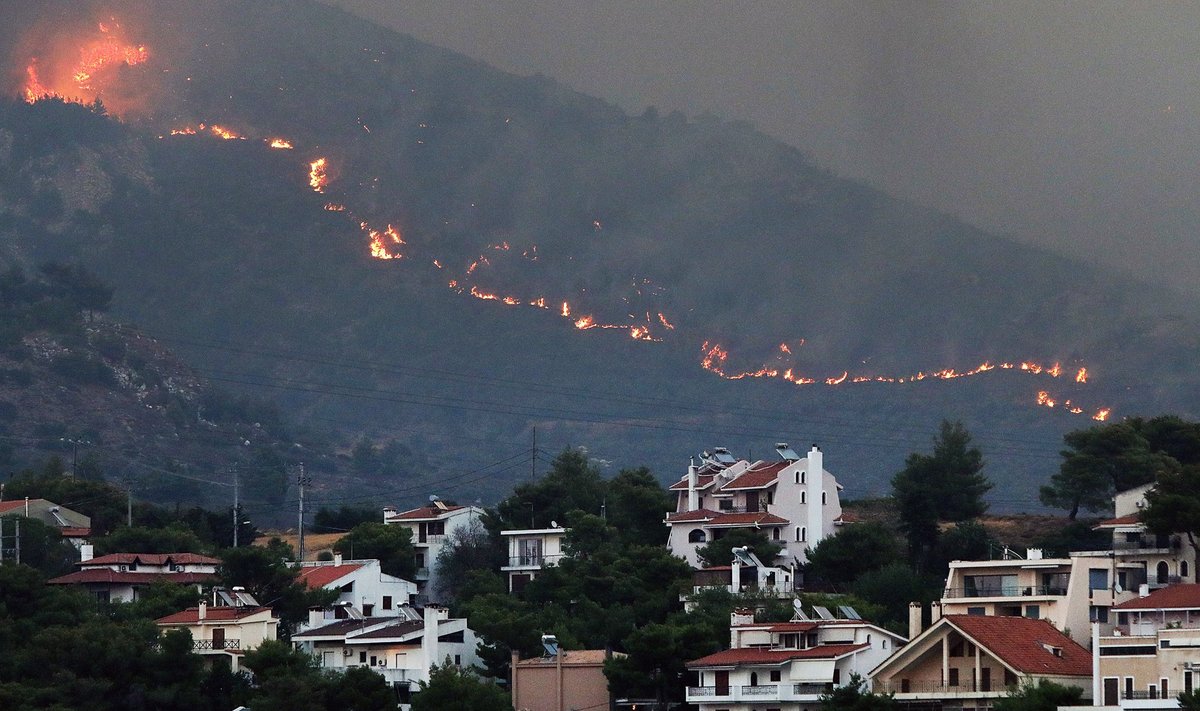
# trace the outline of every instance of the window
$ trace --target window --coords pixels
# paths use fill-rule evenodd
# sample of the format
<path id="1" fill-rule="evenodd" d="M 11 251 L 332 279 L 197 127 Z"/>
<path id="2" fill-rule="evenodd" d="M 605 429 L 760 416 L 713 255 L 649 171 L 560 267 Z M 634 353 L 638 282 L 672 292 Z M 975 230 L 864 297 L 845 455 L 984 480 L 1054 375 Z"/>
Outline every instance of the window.
<path id="1" fill-rule="evenodd" d="M 455 656 L 454 654 L 454 663 L 456 667 L 460 667 L 461 665 L 461 655 L 456 654 Z"/>
<path id="2" fill-rule="evenodd" d="M 772 540 L 777 541 L 781 539 L 780 528 L 775 526 L 772 530 Z"/>
<path id="3" fill-rule="evenodd" d="M 970 616 L 986 616 L 986 609 L 980 605 L 975 607 L 967 607 L 967 614 Z"/>
<path id="4" fill-rule="evenodd" d="M 428 523 L 428 535 L 444 535 L 445 531 L 445 522 L 440 520 L 438 521 L 433 521 Z"/>
<path id="5" fill-rule="evenodd" d="M 528 566 L 535 565 L 540 566 L 542 563 L 542 539 L 538 538 L 526 538 L 517 540 L 518 548 L 518 565 Z"/>
<path id="6" fill-rule="evenodd" d="M 372 604 L 364 603 L 362 608 L 364 617 L 372 617 L 373 615 L 374 605 Z"/>
<path id="7" fill-rule="evenodd" d="M 948 686 L 959 686 L 959 669 L 952 666 L 949 670 L 948 682 Z"/>
<path id="8" fill-rule="evenodd" d="M 807 500 L 806 492 L 801 490 L 800 495 L 800 503 L 802 504 L 806 504 L 806 498 Z"/>
<path id="9" fill-rule="evenodd" d="M 1160 688 L 1161 698 L 1165 699 L 1170 698 L 1170 694 L 1168 680 L 1167 678 L 1160 678 Z"/>
<path id="10" fill-rule="evenodd" d="M 1108 586 L 1108 570 L 1100 568 L 1091 568 L 1089 571 L 1089 591 L 1100 590 L 1105 590 Z"/>
<path id="11" fill-rule="evenodd" d="M 781 681 L 781 674 L 780 670 L 770 670 L 770 681 L 777 682 Z"/>
<path id="12" fill-rule="evenodd" d="M 801 527 L 800 530 L 800 536 L 799 540 L 801 541 L 805 541 L 807 540 L 806 531 L 806 527 Z"/>
<path id="13" fill-rule="evenodd" d="M 1109 622 L 1109 608 L 1102 606 L 1092 606 L 1090 609 L 1090 621 L 1094 622 L 1105 623 Z"/>
<path id="14" fill-rule="evenodd" d="M 1040 619 L 1040 605 L 1026 605 L 1025 608 L 1025 612 L 1024 616 L 1031 619 Z"/>
<path id="15" fill-rule="evenodd" d="M 1179 564 L 1180 578 L 1187 578 L 1189 574 L 1189 570 L 1187 561 L 1181 561 Z"/>
<path id="16" fill-rule="evenodd" d="M 796 527 L 795 532 L 795 541 L 799 542 L 804 540 L 803 535 L 803 529 L 800 527 Z"/>
<path id="17" fill-rule="evenodd" d="M 1169 565 L 1164 561 L 1160 561 L 1156 567 L 1156 582 L 1160 584 L 1166 584 L 1169 579 Z"/>
<path id="18" fill-rule="evenodd" d="M 706 541 L 706 535 L 703 529 L 693 529 L 688 536 L 688 541 L 692 543 L 702 543 Z"/>
<path id="19" fill-rule="evenodd" d="M 365 664 L 367 661 L 367 653 L 364 651 L 360 651 L 359 660 L 360 664 Z"/>
<path id="20" fill-rule="evenodd" d="M 802 471 L 799 475 L 800 476 L 799 483 L 802 484 L 806 484 L 806 472 Z"/>
<path id="21" fill-rule="evenodd" d="M 382 608 L 385 610 L 391 610 L 393 605 L 393 600 L 392 596 L 383 596 L 382 601 Z"/>
<path id="22" fill-rule="evenodd" d="M 832 677 L 832 682 L 835 686 L 840 684 L 840 669 L 835 667 Z"/>
<path id="23" fill-rule="evenodd" d="M 750 677 L 750 686 L 758 686 L 758 676 L 756 672 L 751 672 Z"/>
<path id="24" fill-rule="evenodd" d="M 885 650 L 888 649 L 888 641 L 885 637 L 880 641 L 882 642 L 881 647 L 881 648 Z"/>
<path id="25" fill-rule="evenodd" d="M 821 500 L 822 505 L 826 505 L 828 502 L 828 496 L 827 492 L 822 491 Z"/>
<path id="26" fill-rule="evenodd" d="M 425 567 L 425 557 L 423 553 L 417 553 L 414 557 L 415 566 L 418 568 L 422 568 Z"/>
<path id="27" fill-rule="evenodd" d="M 801 474 L 800 472 L 796 472 L 794 476 L 795 476 L 795 483 L 798 484 L 802 483 L 801 480 Z"/>

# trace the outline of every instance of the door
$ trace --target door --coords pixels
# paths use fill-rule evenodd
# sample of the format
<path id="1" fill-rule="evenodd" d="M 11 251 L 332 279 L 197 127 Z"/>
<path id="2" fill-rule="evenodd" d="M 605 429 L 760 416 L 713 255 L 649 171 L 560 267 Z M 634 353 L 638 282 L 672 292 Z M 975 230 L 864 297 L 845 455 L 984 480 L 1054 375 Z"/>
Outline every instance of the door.
<path id="1" fill-rule="evenodd" d="M 756 491 L 746 492 L 746 510 L 749 512 L 755 512 L 759 511 L 759 492 Z"/>
<path id="2" fill-rule="evenodd" d="M 225 633 L 224 628 L 218 627 L 213 629 L 212 634 L 212 649 L 217 650 L 224 649 Z"/>
<path id="3" fill-rule="evenodd" d="M 991 691 L 991 671 L 990 667 L 983 667 L 981 670 L 981 685 L 980 690 L 984 692 Z"/>
<path id="4" fill-rule="evenodd" d="M 1103 704 L 1106 706 L 1118 706 L 1119 697 L 1119 679 L 1115 677 L 1103 679 Z"/>
<path id="5" fill-rule="evenodd" d="M 717 671 L 715 674 L 715 692 L 717 696 L 729 696 L 729 671 Z"/>

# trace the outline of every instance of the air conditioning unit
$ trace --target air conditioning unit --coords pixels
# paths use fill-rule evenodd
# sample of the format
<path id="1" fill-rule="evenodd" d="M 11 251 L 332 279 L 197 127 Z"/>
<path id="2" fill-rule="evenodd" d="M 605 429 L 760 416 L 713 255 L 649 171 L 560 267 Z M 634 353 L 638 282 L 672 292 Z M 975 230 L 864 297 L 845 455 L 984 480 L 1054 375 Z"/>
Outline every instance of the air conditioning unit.
<path id="1" fill-rule="evenodd" d="M 352 655 L 352 650 L 351 650 L 347 648 L 343 650 L 343 656 L 347 656 L 347 657 Z"/>
<path id="2" fill-rule="evenodd" d="M 1186 661 L 1182 663 L 1182 668 L 1185 670 L 1193 670 L 1200 669 L 1200 662 Z"/>
<path id="3" fill-rule="evenodd" d="M 378 666 L 381 667 L 386 667 L 386 659 L 379 659 L 378 662 Z"/>

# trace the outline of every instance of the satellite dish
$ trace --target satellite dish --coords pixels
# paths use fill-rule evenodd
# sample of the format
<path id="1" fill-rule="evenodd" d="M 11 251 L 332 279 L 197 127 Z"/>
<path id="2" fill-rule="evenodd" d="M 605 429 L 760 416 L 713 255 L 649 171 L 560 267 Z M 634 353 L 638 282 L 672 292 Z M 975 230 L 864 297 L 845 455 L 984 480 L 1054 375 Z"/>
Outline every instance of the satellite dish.
<path id="1" fill-rule="evenodd" d="M 554 520 L 550 521 L 551 528 L 559 528 L 558 523 Z"/>
<path id="2" fill-rule="evenodd" d="M 432 502 L 439 500 L 439 496 L 435 494 L 431 494 L 428 498 L 429 501 Z"/>
<path id="3" fill-rule="evenodd" d="M 1117 594 L 1123 593 L 1125 591 L 1123 585 L 1122 587 L 1119 583 L 1115 585 L 1114 586 L 1113 591 Z"/>

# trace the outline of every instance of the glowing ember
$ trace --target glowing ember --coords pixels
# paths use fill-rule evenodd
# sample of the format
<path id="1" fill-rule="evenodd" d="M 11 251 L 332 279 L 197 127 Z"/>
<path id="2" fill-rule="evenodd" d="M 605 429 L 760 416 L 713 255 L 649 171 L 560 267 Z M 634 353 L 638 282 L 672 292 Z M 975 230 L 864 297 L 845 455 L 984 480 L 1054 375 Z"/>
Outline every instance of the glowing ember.
<path id="1" fill-rule="evenodd" d="M 674 330 L 675 326 L 670 322 L 668 320 L 663 313 L 659 312 L 658 314 L 658 318 L 660 322 L 663 326 L 669 330 Z"/>
<path id="2" fill-rule="evenodd" d="M 309 180 L 310 187 L 316 192 L 323 193 L 328 184 L 327 167 L 327 159 L 323 157 L 310 163 Z"/>
<path id="3" fill-rule="evenodd" d="M 788 347 L 786 343 L 780 343 L 779 348 L 780 352 L 786 354 L 791 354 L 792 352 L 790 348 Z"/>
<path id="4" fill-rule="evenodd" d="M 1096 421 L 1101 422 L 1107 421 L 1112 410 L 1108 408 L 1103 408 L 1105 409 L 1101 409 L 1092 416 L 1092 419 Z"/>
<path id="5" fill-rule="evenodd" d="M 564 301 L 561 308 L 561 315 L 565 318 L 569 318 L 571 315 L 571 311 L 568 302 Z"/>
<path id="6" fill-rule="evenodd" d="M 1088 383 L 1088 371 L 1086 367 L 1081 367 L 1078 371 L 1075 378 L 1075 382 L 1080 383 Z"/>
<path id="7" fill-rule="evenodd" d="M 334 212 L 345 212 L 347 208 L 343 205 L 338 203 L 326 203 L 323 207 L 324 210 Z"/>
<path id="8" fill-rule="evenodd" d="M 229 129 L 218 125 L 212 125 L 209 130 L 215 135 L 225 140 L 244 140 L 244 137 Z"/>

